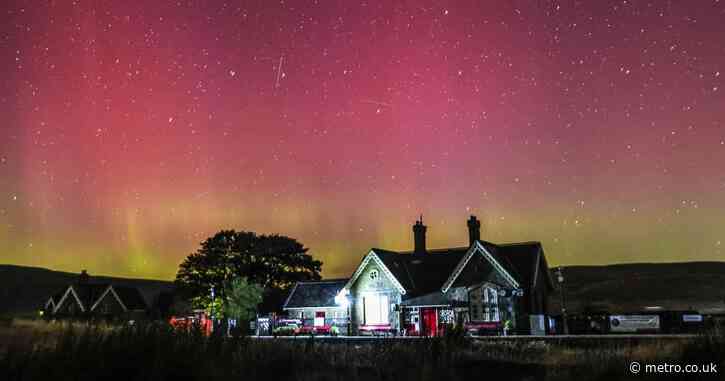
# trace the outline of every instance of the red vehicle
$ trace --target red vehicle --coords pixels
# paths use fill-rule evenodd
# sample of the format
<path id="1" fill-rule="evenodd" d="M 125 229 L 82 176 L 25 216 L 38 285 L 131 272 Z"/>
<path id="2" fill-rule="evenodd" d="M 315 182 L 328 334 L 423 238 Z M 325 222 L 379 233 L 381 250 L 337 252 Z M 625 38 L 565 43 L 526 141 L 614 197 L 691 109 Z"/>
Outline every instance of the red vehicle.
<path id="1" fill-rule="evenodd" d="M 464 328 L 466 335 L 471 336 L 495 336 L 503 334 L 503 325 L 499 322 L 467 322 L 464 324 Z"/>
<path id="2" fill-rule="evenodd" d="M 182 316 L 172 316 L 169 320 L 169 322 L 174 328 L 179 329 L 189 330 L 197 326 L 208 336 L 212 331 L 212 319 L 208 318 L 204 310 L 195 310 L 191 312 L 193 313 Z"/>

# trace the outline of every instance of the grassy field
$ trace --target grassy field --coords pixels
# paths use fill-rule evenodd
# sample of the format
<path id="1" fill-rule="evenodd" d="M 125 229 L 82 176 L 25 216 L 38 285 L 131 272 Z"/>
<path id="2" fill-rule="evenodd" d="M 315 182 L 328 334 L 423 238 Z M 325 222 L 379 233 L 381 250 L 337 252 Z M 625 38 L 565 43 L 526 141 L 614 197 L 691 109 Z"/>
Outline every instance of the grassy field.
<path id="1" fill-rule="evenodd" d="M 652 340 L 636 342 L 623 340 L 583 341 L 563 343 L 539 341 L 473 341 L 455 337 L 408 341 L 383 340 L 366 343 L 326 343 L 319 340 L 258 340 L 239 338 L 206 337 L 198 332 L 176 332 L 167 326 L 159 324 L 143 325 L 132 327 L 90 326 L 82 324 L 53 324 L 29 321 L 6 321 L 0 329 L 0 380 L 308 380 L 312 381 L 333 380 L 478 380 L 482 379 L 531 380 L 723 379 L 722 374 L 696 377 L 691 373 L 681 377 L 662 375 L 632 375 L 628 369 L 631 360 L 642 363 L 703 364 L 715 362 L 720 365 L 725 355 L 725 338 L 716 332 L 689 340 Z"/>

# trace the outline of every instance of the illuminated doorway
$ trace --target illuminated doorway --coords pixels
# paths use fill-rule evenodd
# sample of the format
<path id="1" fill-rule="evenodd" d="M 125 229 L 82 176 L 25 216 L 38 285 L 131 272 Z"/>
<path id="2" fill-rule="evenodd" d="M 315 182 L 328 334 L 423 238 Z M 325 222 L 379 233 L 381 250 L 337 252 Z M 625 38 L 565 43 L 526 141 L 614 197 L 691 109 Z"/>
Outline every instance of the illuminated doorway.
<path id="1" fill-rule="evenodd" d="M 363 297 L 364 319 L 364 325 L 384 325 L 389 324 L 389 300 L 387 295 L 370 294 Z"/>

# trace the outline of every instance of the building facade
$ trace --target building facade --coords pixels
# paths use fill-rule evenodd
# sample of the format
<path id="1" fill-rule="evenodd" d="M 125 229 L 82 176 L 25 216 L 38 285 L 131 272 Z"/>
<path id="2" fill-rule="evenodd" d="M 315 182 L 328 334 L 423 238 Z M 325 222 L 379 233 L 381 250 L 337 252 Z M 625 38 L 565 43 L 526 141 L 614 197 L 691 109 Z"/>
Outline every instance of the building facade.
<path id="1" fill-rule="evenodd" d="M 147 304 L 138 289 L 134 287 L 91 282 L 89 275 L 84 270 L 79 277 L 77 282 L 66 287 L 52 296 L 46 301 L 44 314 L 47 318 L 58 319 L 68 318 L 73 319 L 134 320 L 145 318 L 147 314 Z"/>
<path id="2" fill-rule="evenodd" d="M 365 255 L 348 281 L 337 280 L 328 285 L 325 304 L 320 304 L 319 299 L 298 297 L 300 287 L 315 287 L 312 282 L 300 283 L 291 294 L 284 308 L 307 322 L 321 314 L 322 307 L 334 310 L 342 317 L 339 321 L 350 318 L 350 332 L 354 334 L 393 334 L 435 336 L 443 334 L 445 330 L 457 325 L 474 334 L 504 334 L 511 333 L 543 335 L 552 330 L 548 316 L 547 299 L 554 288 L 542 245 L 538 242 L 496 244 L 480 239 L 480 222 L 474 215 L 467 222 L 469 237 L 469 246 L 430 250 L 426 248 L 426 227 L 421 219 L 413 225 L 414 251 L 402 252 L 373 248 Z M 330 294 L 338 289 L 336 298 Z"/>
<path id="3" fill-rule="evenodd" d="M 348 334 L 349 314 L 349 305 L 342 303 L 338 296 L 349 279 L 333 279 L 329 280 L 298 282 L 291 291 L 283 306 L 283 310 L 287 312 L 288 319 L 298 320 L 304 333 L 327 333 L 336 332 L 342 334 Z"/>

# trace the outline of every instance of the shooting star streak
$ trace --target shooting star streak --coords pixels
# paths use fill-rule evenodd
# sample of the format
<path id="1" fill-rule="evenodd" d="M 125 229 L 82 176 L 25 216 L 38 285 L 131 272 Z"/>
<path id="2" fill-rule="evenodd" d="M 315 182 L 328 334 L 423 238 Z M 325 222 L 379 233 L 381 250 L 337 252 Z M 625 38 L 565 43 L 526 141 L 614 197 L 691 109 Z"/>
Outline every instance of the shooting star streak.
<path id="1" fill-rule="evenodd" d="M 392 105 L 388 103 L 378 101 L 370 100 L 362 100 L 361 102 L 363 103 L 372 104 L 380 106 L 388 107 L 392 107 Z"/>
<path id="2" fill-rule="evenodd" d="M 279 61 L 275 84 L 275 88 L 279 88 L 280 84 L 280 80 L 282 72 L 283 58 L 283 57 L 281 54 Z"/>

